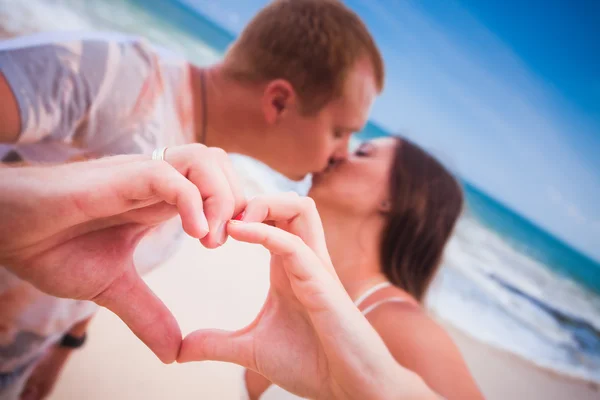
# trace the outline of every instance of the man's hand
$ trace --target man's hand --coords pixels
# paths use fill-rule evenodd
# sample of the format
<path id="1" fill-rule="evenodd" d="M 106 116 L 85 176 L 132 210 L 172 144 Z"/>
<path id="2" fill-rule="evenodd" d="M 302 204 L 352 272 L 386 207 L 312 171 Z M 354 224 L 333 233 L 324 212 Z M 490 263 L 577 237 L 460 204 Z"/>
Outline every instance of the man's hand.
<path id="1" fill-rule="evenodd" d="M 44 292 L 58 297 L 91 300 L 115 312 L 141 340 L 149 346 L 163 362 L 175 361 L 181 341 L 181 334 L 177 322 L 166 307 L 145 284 L 138 274 L 133 263 L 133 253 L 140 240 L 157 225 L 179 214 L 185 231 L 191 236 L 200 239 L 206 247 L 213 248 L 223 244 L 227 237 L 225 223 L 246 207 L 246 201 L 224 151 L 199 145 L 187 145 L 167 149 L 165 161 L 152 161 L 148 156 L 128 155 L 50 167 L 0 168 L 0 263 Z"/>

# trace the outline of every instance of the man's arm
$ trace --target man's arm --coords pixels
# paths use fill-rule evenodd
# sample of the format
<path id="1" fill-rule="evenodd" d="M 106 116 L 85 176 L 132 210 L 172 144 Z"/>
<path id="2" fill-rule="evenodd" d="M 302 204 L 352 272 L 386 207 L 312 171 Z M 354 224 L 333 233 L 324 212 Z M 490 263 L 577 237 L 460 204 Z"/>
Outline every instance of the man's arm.
<path id="1" fill-rule="evenodd" d="M 102 65 L 103 49 L 108 46 L 110 42 L 103 42 L 92 48 L 91 44 L 74 38 L 69 42 L 53 42 L 51 37 L 46 38 L 31 36 L 18 45 L 11 45 L 11 41 L 3 42 L 0 46 L 0 129 L 0 143 L 37 143 L 50 137 L 55 141 L 70 141 L 75 133 L 78 126 L 89 113 L 90 108 L 97 96 L 103 76 L 95 65 Z"/>
<path id="2" fill-rule="evenodd" d="M 148 61 L 148 53 L 140 49 L 139 41 L 127 37 L 103 36 L 91 37 L 81 34 L 71 33 L 67 36 L 50 34 L 29 36 L 0 43 L 0 143 L 36 143 L 48 140 L 53 142 L 76 143 L 77 147 L 85 148 L 93 142 L 108 142 L 123 134 L 123 130 L 102 131 L 96 128 L 103 121 L 94 121 L 97 113 L 112 122 L 129 113 L 136 105 L 145 81 L 154 70 Z"/>
<path id="3" fill-rule="evenodd" d="M 12 90 L 3 74 L 0 71 L 0 143 L 15 143 L 17 140 L 19 135 L 21 123 L 17 101 Z"/>
<path id="4" fill-rule="evenodd" d="M 63 346 L 59 343 L 48 349 L 42 360 L 38 363 L 33 372 L 28 379 L 21 396 L 21 400 L 38 399 L 42 399 L 50 395 L 60 375 L 70 356 L 75 349 Z M 89 318 L 74 325 L 67 334 L 75 338 L 81 338 L 86 334 L 87 328 L 92 317 Z"/>

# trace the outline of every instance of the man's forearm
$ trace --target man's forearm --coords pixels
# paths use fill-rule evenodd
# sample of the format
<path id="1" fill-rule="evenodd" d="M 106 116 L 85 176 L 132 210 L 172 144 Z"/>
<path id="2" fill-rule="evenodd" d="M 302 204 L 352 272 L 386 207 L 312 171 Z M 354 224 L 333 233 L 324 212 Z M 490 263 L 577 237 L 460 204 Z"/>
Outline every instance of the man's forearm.
<path id="1" fill-rule="evenodd" d="M 0 125 L 0 143 L 14 143 L 17 141 L 20 131 L 21 123 L 18 105 L 15 97 L 9 85 L 7 80 L 0 70 L 0 121 L 3 121 Z"/>
<path id="2" fill-rule="evenodd" d="M 54 173 L 48 167 L 26 167 L 0 168 L 0 229 L 0 262 L 7 262 L 13 252 L 22 250 L 37 237 L 43 236 L 46 230 L 53 230 L 58 226 L 67 222 L 71 217 L 67 206 L 53 188 L 60 184 L 60 174 Z"/>
<path id="3" fill-rule="evenodd" d="M 92 316 L 76 324 L 69 330 L 68 334 L 73 335 L 71 336 L 79 337 L 83 336 L 86 332 L 90 322 L 92 320 L 93 316 Z"/>

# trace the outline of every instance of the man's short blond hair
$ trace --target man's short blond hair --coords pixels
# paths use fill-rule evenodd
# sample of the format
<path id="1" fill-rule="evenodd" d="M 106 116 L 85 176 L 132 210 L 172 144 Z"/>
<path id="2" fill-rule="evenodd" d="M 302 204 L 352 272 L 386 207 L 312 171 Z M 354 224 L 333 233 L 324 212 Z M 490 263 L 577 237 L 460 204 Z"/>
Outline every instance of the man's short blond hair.
<path id="1" fill-rule="evenodd" d="M 338 0 L 274 0 L 257 14 L 249 23 L 225 55 L 224 71 L 234 79 L 252 82 L 266 82 L 276 79 L 284 79 L 291 83 L 299 97 L 303 111 L 307 114 L 317 113 L 324 105 L 342 94 L 348 73 L 361 59 L 366 58 L 371 62 L 375 80 L 379 93 L 384 87 L 384 67 L 382 58 L 373 38 L 359 16 Z"/>

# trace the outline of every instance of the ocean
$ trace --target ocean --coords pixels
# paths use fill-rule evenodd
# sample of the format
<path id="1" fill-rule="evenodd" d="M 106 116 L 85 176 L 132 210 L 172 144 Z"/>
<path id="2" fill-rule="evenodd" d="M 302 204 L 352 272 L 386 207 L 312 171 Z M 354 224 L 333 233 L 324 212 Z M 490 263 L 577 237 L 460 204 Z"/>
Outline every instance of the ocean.
<path id="1" fill-rule="evenodd" d="M 575 250 L 503 205 L 468 182 L 464 182 L 467 208 L 447 249 L 442 272 L 434 284 L 427 303 L 432 312 L 471 336 L 490 345 L 518 355 L 538 366 L 566 375 L 600 384 L 600 264 Z M 181 53 L 199 65 L 208 65 L 218 60 L 235 36 L 204 16 L 201 10 L 194 9 L 178 0 L 30 0 L 23 2 L 0 0 L 0 37 L 46 30 L 113 30 L 144 35 L 152 41 Z M 391 134 L 373 122 L 357 137 L 363 140 Z M 274 175 L 264 171 L 264 181 L 274 180 Z"/>

